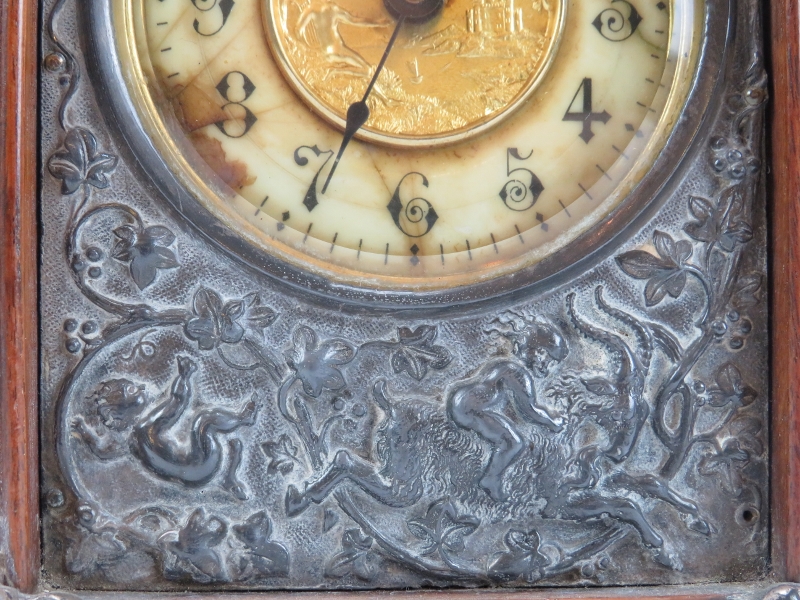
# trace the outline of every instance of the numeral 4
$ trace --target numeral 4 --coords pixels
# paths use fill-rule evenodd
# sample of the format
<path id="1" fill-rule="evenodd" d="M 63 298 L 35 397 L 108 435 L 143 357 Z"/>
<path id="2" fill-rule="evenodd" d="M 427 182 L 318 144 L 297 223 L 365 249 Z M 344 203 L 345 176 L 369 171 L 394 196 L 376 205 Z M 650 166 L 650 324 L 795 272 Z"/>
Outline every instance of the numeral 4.
<path id="1" fill-rule="evenodd" d="M 574 121 L 582 123 L 582 130 L 579 136 L 587 144 L 595 135 L 592 130 L 592 123 L 596 121 L 605 124 L 611 119 L 611 115 L 607 111 L 597 112 L 593 112 L 592 103 L 592 78 L 584 78 L 562 120 L 565 121 Z M 579 99 L 582 93 L 582 100 Z"/>

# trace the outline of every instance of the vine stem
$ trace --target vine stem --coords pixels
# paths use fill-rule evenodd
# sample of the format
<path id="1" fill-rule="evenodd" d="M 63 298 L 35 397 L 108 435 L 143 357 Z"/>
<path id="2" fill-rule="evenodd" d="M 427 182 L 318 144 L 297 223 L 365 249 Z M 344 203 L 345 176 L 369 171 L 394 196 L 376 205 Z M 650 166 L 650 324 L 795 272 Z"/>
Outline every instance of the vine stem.
<path id="1" fill-rule="evenodd" d="M 738 275 L 741 259 L 741 249 L 732 252 L 725 276 L 720 278 L 719 292 L 714 293 L 714 287 L 703 272 L 691 265 L 686 266 L 687 271 L 699 279 L 704 286 L 709 299 L 705 316 L 698 324 L 702 331 L 701 335 L 690 345 L 680 363 L 676 366 L 668 380 L 661 386 L 656 396 L 654 427 L 656 434 L 669 451 L 670 455 L 660 472 L 662 476 L 670 479 L 676 475 L 685 461 L 694 439 L 694 423 L 696 419 L 696 409 L 691 400 L 691 395 L 680 391 L 682 386 L 686 386 L 685 379 L 716 337 L 710 325 L 716 315 L 727 307 L 733 294 L 733 285 Z M 681 393 L 683 402 L 680 427 L 677 435 L 671 434 L 664 424 L 668 402 L 677 393 Z M 727 220 L 731 206 L 728 206 L 725 215 Z M 736 201 L 732 198 L 731 205 Z"/>
<path id="2" fill-rule="evenodd" d="M 77 90 L 77 85 L 80 79 L 80 68 L 73 55 L 60 40 L 55 30 L 56 22 L 65 4 L 65 0 L 57 0 L 50 14 L 47 24 L 47 32 L 50 39 L 64 58 L 66 62 L 66 71 L 69 78 L 69 86 L 62 98 L 58 110 L 58 124 L 62 131 L 67 131 L 67 125 L 66 112 L 72 98 Z"/>
<path id="3" fill-rule="evenodd" d="M 119 211 L 131 222 L 143 227 L 142 219 L 137 212 L 129 207 L 119 204 L 107 204 L 92 209 L 85 213 L 75 222 L 81 208 L 88 201 L 89 197 L 88 191 L 82 204 L 73 214 L 70 220 L 67 238 L 65 251 L 69 269 L 76 284 L 85 297 L 102 309 L 109 313 L 130 321 L 143 318 L 154 318 L 156 311 L 148 305 L 142 304 L 135 305 L 117 301 L 107 297 L 92 289 L 71 262 L 78 254 L 78 240 L 84 226 L 94 217 L 103 212 L 112 211 Z M 188 316 L 188 312 L 184 311 L 180 314 Z"/>
<path id="4" fill-rule="evenodd" d="M 378 529 L 356 506 L 348 492 L 339 489 L 334 494 L 335 499 L 342 510 L 365 531 L 378 542 L 381 547 L 394 559 L 424 574 L 452 579 L 454 574 L 452 569 L 444 569 L 430 562 L 415 556 L 395 544 Z M 486 579 L 486 575 L 481 571 L 460 569 L 456 573 L 459 579 Z"/>
<path id="5" fill-rule="evenodd" d="M 694 276 L 701 284 L 706 294 L 707 299 L 706 306 L 703 316 L 697 321 L 696 325 L 700 327 L 709 320 L 710 314 L 715 301 L 715 293 L 712 285 L 705 274 L 700 269 L 693 265 L 685 265 L 684 268 L 686 272 Z"/>
<path id="6" fill-rule="evenodd" d="M 340 508 L 367 533 L 394 559 L 423 574 L 453 579 L 486 581 L 488 577 L 485 571 L 457 564 L 442 553 L 442 558 L 451 569 L 444 569 L 430 562 L 415 556 L 393 542 L 378 529 L 355 504 L 350 494 L 344 490 L 337 490 L 333 495 Z M 546 569 L 546 575 L 554 575 L 566 572 L 579 561 L 604 550 L 627 535 L 631 529 L 627 527 L 614 526 L 608 529 L 596 539 L 568 554 L 556 564 Z"/>
<path id="7" fill-rule="evenodd" d="M 357 348 L 356 355 L 361 352 L 366 350 L 373 349 L 393 349 L 401 345 L 400 342 L 381 340 L 373 340 L 375 341 L 370 341 L 363 344 Z"/>
<path id="8" fill-rule="evenodd" d="M 269 352 L 250 339 L 244 338 L 243 343 L 248 350 L 264 368 L 275 384 L 282 378 L 277 362 Z"/>
<path id="9" fill-rule="evenodd" d="M 301 420 L 289 410 L 288 400 L 291 389 L 299 379 L 294 375 L 285 379 L 278 391 L 278 406 L 282 415 L 295 429 L 301 441 L 312 464 L 314 471 L 318 471 L 324 466 L 320 458 L 319 438 L 315 439 L 311 429 L 311 424 L 301 422 Z"/>
<path id="10" fill-rule="evenodd" d="M 290 413 L 288 406 L 288 396 L 291 388 L 298 379 L 296 375 L 288 378 L 283 382 L 278 392 L 278 407 L 283 417 L 289 422 L 293 424 L 297 423 L 296 417 Z"/>

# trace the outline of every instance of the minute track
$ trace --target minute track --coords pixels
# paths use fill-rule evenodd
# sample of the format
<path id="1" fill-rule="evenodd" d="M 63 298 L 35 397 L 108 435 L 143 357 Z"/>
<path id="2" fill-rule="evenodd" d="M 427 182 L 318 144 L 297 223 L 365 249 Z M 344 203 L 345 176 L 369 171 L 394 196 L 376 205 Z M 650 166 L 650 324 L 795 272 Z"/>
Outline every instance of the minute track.
<path id="1" fill-rule="evenodd" d="M 338 273 L 353 271 L 416 281 L 423 286 L 448 286 L 448 281 L 504 273 L 529 259 L 568 246 L 588 221 L 598 223 L 612 207 L 609 200 L 626 180 L 643 176 L 652 157 L 641 154 L 659 127 L 668 97 L 660 86 L 675 86 L 675 66 L 667 68 L 666 46 L 655 30 L 668 30 L 670 14 L 635 0 L 633 9 L 641 17 L 626 39 L 608 40 L 591 22 L 610 5 L 608 0 L 592 0 L 567 14 L 560 4 L 535 10 L 524 6 L 514 19 L 495 21 L 496 35 L 470 16 L 471 0 L 453 0 L 426 24 L 403 21 L 377 1 L 314 0 L 279 13 L 280 0 L 237 0 L 223 29 L 208 38 L 193 32 L 196 15 L 175 2 L 147 3 L 148 23 L 171 22 L 170 33 L 158 35 L 148 58 L 158 65 L 158 73 L 181 73 L 172 79 L 155 77 L 173 102 L 191 145 L 232 190 L 235 198 L 221 210 L 241 215 L 254 240 L 261 231 L 279 234 L 269 242 L 288 249 L 296 261 L 308 260 Z M 573 54 L 560 53 L 560 42 L 541 50 L 552 53 L 546 76 L 536 82 L 531 100 L 509 120 L 498 119 L 491 127 L 479 119 L 464 140 L 443 144 L 433 134 L 430 148 L 379 141 L 373 134 L 390 135 L 386 115 L 402 116 L 411 130 L 426 119 L 451 118 L 447 96 L 437 96 L 436 80 L 487 81 L 490 73 L 470 70 L 493 53 L 517 57 L 518 47 L 498 46 L 500 39 L 525 40 L 526 30 L 569 45 Z M 360 119 L 335 121 L 320 113 L 318 94 L 327 89 L 351 97 L 344 106 L 360 106 Z M 298 217 L 297 211 L 314 214 L 313 228 Z M 419 103 L 409 90 L 425 90 L 429 98 Z M 208 33 L 220 26 L 222 13 L 216 22 L 203 21 Z M 637 100 L 648 115 L 630 112 Z M 224 123 L 223 131 L 204 124 L 211 120 Z M 506 84 L 499 79 L 486 89 L 499 90 Z M 630 10 L 620 2 L 612 7 L 627 15 Z M 532 211 L 522 219 L 514 219 L 514 212 Z M 283 221 L 281 215 L 289 210 L 294 218 Z M 227 79 L 230 88 L 213 89 Z M 264 29 L 271 46 L 263 46 Z M 562 118 L 545 120 L 554 113 Z"/>

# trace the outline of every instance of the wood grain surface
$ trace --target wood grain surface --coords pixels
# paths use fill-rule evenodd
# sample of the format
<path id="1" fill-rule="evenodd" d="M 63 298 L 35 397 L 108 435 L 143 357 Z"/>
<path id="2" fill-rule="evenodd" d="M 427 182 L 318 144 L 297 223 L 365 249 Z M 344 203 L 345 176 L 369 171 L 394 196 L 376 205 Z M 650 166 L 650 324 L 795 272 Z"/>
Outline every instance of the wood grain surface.
<path id="1" fill-rule="evenodd" d="M 800 581 L 800 246 L 798 238 L 800 231 L 800 5 L 797 0 L 771 0 L 767 38 L 769 42 L 771 83 L 770 136 L 771 166 L 769 180 L 771 237 L 772 401 L 773 452 L 772 459 L 772 497 L 773 565 L 777 579 Z"/>
<path id="2" fill-rule="evenodd" d="M 0 523 L 0 537 L 8 583 L 26 591 L 35 588 L 39 573 L 37 387 L 37 228 L 36 223 L 37 183 L 37 0 L 0 0 L 0 186 L 0 339 L 0 504 L 3 514 Z"/>

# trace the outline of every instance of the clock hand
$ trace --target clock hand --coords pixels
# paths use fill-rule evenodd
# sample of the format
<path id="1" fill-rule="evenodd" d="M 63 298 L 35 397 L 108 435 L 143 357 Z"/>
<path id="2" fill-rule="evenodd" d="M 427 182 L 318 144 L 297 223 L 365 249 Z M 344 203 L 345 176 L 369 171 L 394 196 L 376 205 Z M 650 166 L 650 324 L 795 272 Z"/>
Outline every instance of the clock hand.
<path id="1" fill-rule="evenodd" d="M 344 136 L 336 157 L 321 192 L 326 192 L 345 150 L 354 136 L 370 117 L 370 111 L 367 101 L 382 71 L 404 23 L 407 19 L 416 23 L 423 22 L 433 17 L 443 6 L 444 0 L 384 0 L 384 4 L 389 12 L 397 18 L 397 24 L 388 44 L 361 101 L 353 102 L 348 108 Z"/>
<path id="2" fill-rule="evenodd" d="M 361 101 L 353 102 L 348 109 L 344 136 L 336 157 L 322 190 L 323 195 L 326 192 L 342 156 L 346 148 L 356 133 L 366 122 L 369 118 L 370 112 L 367 101 L 387 60 L 393 46 L 405 21 L 405 16 L 401 16 L 398 20 L 394 31 L 380 61 Z"/>

